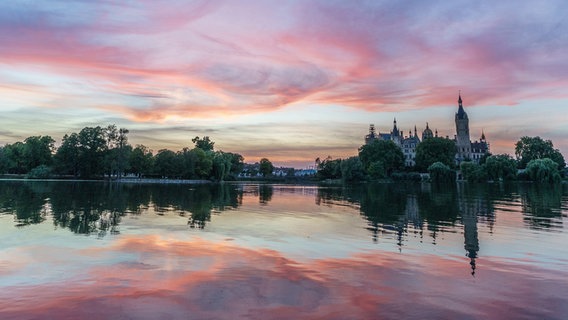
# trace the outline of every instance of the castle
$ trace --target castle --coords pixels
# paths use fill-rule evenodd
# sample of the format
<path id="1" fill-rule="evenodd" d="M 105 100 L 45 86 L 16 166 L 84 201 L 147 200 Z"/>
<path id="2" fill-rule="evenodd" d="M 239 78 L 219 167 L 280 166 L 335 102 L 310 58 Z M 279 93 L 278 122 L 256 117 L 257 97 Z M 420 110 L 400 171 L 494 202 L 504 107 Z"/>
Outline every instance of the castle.
<path id="1" fill-rule="evenodd" d="M 489 144 L 486 140 L 484 132 L 481 133 L 481 137 L 479 141 L 470 141 L 469 118 L 463 107 L 463 102 L 460 94 L 458 100 L 458 110 L 455 115 L 456 134 L 453 140 L 455 142 L 457 151 L 455 156 L 456 164 L 466 161 L 472 161 L 478 163 L 483 156 L 489 153 Z M 422 133 L 422 141 L 418 136 L 417 129 L 414 125 L 414 133 L 410 130 L 408 136 L 404 136 L 403 131 L 399 130 L 397 126 L 397 122 L 395 117 L 393 127 L 390 133 L 377 133 L 372 123 L 369 128 L 369 134 L 365 136 L 365 144 L 369 144 L 375 140 L 391 140 L 402 149 L 405 159 L 405 166 L 415 166 L 416 147 L 427 138 L 438 137 L 438 131 L 436 130 L 434 135 L 427 122 L 426 127 Z"/>

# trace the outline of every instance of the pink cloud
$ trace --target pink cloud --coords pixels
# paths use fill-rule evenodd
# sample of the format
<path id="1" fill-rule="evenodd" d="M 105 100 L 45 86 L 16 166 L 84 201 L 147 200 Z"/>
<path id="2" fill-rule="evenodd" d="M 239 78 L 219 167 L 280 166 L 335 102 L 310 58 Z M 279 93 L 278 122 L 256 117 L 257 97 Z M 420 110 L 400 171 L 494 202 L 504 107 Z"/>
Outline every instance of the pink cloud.
<path id="1" fill-rule="evenodd" d="M 285 22 L 277 21 L 263 29 L 263 34 L 250 34 L 256 25 L 246 20 L 256 14 L 269 14 L 272 6 L 253 3 L 244 10 L 223 2 L 211 3 L 198 2 L 189 6 L 143 3 L 137 7 L 127 6 L 120 7 L 128 14 L 119 14 L 115 6 L 100 6 L 93 22 L 73 28 L 54 26 L 46 17 L 37 24 L 20 26 L 18 36 L 8 34 L 2 60 L 14 63 L 51 65 L 55 72 L 71 73 L 83 77 L 94 76 L 101 80 L 112 81 L 117 91 L 128 95 L 133 83 L 143 87 L 142 98 L 150 101 L 145 117 L 133 117 L 145 121 L 159 120 L 161 114 L 177 111 L 182 104 L 189 115 L 206 115 L 198 110 L 201 103 L 171 99 L 157 103 L 172 88 L 182 87 L 197 88 L 231 114 L 246 112 L 269 112 L 298 101 L 338 104 L 375 111 L 445 105 L 454 100 L 457 87 L 467 90 L 471 104 L 486 104 L 498 100 L 510 104 L 539 94 L 527 88 L 561 88 L 567 82 L 557 78 L 562 73 L 550 74 L 549 66 L 559 60 L 542 58 L 548 46 L 530 47 L 517 38 L 504 42 L 505 32 L 493 33 L 502 25 L 513 29 L 520 23 L 512 19 L 501 21 L 486 19 L 489 26 L 452 35 L 452 28 L 459 28 L 459 21 L 452 21 L 446 26 L 434 19 L 428 20 L 406 7 L 379 5 L 354 7 L 336 4 L 314 2 L 285 7 L 293 16 Z M 179 53 L 192 52 L 186 56 L 179 54 L 173 60 L 165 61 L 158 52 L 167 48 L 153 44 L 161 35 L 173 31 L 169 47 Z M 112 40 L 129 39 L 129 34 L 137 35 L 133 45 Z M 132 106 L 125 104 L 120 110 L 127 113 Z M 228 16 L 228 10 L 237 11 L 240 16 Z M 428 28 L 443 28 L 439 35 Z M 146 19 L 135 18 L 127 13 L 138 14 Z M 530 72 L 535 79 L 520 76 Z M 149 34 L 146 45 L 142 43 L 145 34 Z M 443 9 L 434 6 L 433 13 Z M 547 79 L 544 84 L 536 76 Z"/>
<path id="2" fill-rule="evenodd" d="M 476 279 L 471 278 L 468 258 L 457 257 L 395 255 L 378 251 L 340 259 L 326 259 L 302 261 L 291 259 L 271 250 L 256 250 L 231 244 L 198 240 L 186 242 L 153 237 L 126 237 L 118 240 L 111 248 L 94 248 L 75 252 L 83 261 L 96 260 L 96 264 L 83 268 L 79 274 L 60 273 L 63 277 L 46 283 L 4 287 L 0 295 L 0 315 L 3 319 L 18 318 L 43 318 L 48 317 L 60 319 L 121 317 L 146 318 L 166 317 L 174 319 L 199 318 L 231 319 L 238 317 L 257 319 L 286 319 L 300 316 L 305 319 L 326 319 L 394 317 L 454 318 L 467 317 L 493 319 L 524 317 L 562 318 L 568 311 L 562 299 L 568 292 L 565 271 L 541 270 L 525 261 L 503 261 L 487 258 L 479 259 Z M 107 261 L 102 267 L 100 261 Z"/>
<path id="3" fill-rule="evenodd" d="M 556 13 L 566 11 L 563 2 L 551 2 L 535 5 L 502 2 L 495 4 L 462 2 L 398 3 L 371 2 L 358 4 L 323 1 L 279 2 L 251 1 L 244 4 L 227 1 L 164 2 L 144 1 L 135 4 L 109 1 L 77 3 L 70 7 L 55 1 L 29 8 L 7 4 L 0 6 L 0 63 L 18 67 L 40 80 L 18 83 L 9 78 L 0 80 L 0 87 L 10 90 L 37 92 L 33 105 L 73 109 L 79 107 L 135 122 L 163 123 L 169 119 L 213 119 L 255 114 L 271 114 L 288 106 L 339 105 L 349 110 L 376 112 L 407 111 L 455 104 L 457 91 L 461 90 L 467 98 L 467 106 L 515 105 L 540 99 L 567 99 L 567 23 Z M 67 94 L 48 79 L 50 74 L 64 76 L 77 86 L 86 85 L 92 90 L 81 105 L 71 87 Z"/>

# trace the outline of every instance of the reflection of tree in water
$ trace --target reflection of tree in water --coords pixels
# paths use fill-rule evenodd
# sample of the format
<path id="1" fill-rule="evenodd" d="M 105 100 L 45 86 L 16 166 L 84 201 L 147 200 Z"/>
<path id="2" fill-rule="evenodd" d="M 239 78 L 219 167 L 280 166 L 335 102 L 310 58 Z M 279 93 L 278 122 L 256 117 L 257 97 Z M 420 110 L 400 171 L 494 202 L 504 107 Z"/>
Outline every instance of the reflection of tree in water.
<path id="1" fill-rule="evenodd" d="M 562 218 L 562 195 L 564 186 L 560 184 L 522 184 L 519 188 L 522 206 L 524 214 L 523 219 L 526 224 L 531 228 L 540 229 L 554 229 L 563 227 Z"/>
<path id="2" fill-rule="evenodd" d="M 337 205 L 341 206 L 342 205 L 356 204 L 358 207 L 359 201 L 360 196 L 357 196 L 357 199 L 350 199 L 349 195 L 353 194 L 357 194 L 357 191 L 348 190 L 354 186 L 343 186 L 341 187 L 319 187 L 316 194 L 315 203 L 318 205 L 328 205 L 330 206 Z M 354 187 L 358 190 L 362 187 Z"/>
<path id="3" fill-rule="evenodd" d="M 407 194 L 405 190 L 400 185 L 374 184 L 364 189 L 360 194 L 360 212 L 364 215 L 368 222 L 368 229 L 373 233 L 373 241 L 378 241 L 379 233 L 382 229 L 397 232 L 400 243 L 403 230 L 405 226 L 401 220 L 403 214 L 406 206 Z"/>
<path id="4" fill-rule="evenodd" d="M 44 183 L 27 183 L 12 181 L 7 181 L 0 184 L 0 213 L 7 212 L 13 212 L 17 227 L 31 224 L 35 224 L 43 222 L 48 214 L 47 199 L 49 196 Z"/>
<path id="5" fill-rule="evenodd" d="M 123 216 L 130 214 L 136 215 L 146 211 L 152 204 L 156 212 L 163 214 L 169 211 L 177 211 L 184 217 L 188 212 L 190 216 L 188 224 L 192 227 L 203 228 L 210 219 L 212 210 L 224 210 L 238 207 L 242 202 L 242 193 L 236 185 L 224 184 L 210 184 L 193 186 L 183 185 L 151 185 L 92 182 L 71 182 L 67 181 L 51 182 L 31 182 L 16 181 L 0 183 L 0 212 L 14 214 L 17 225 L 24 225 L 43 222 L 51 212 L 54 225 L 61 228 L 67 228 L 75 233 L 86 234 L 96 233 L 101 236 L 120 232 L 118 228 Z"/>
<path id="6" fill-rule="evenodd" d="M 162 213 L 173 210 L 178 211 L 180 215 L 185 216 L 188 212 L 190 216 L 188 223 L 191 228 L 204 228 L 207 221 L 210 221 L 212 210 L 223 211 L 232 208 L 237 208 L 242 202 L 242 193 L 235 184 L 203 184 L 201 185 L 186 185 L 182 186 L 178 185 L 165 185 L 157 189 L 153 188 L 152 199 L 156 212 Z"/>
<path id="7" fill-rule="evenodd" d="M 268 202 L 272 200 L 273 192 L 273 186 L 271 185 L 262 184 L 257 188 L 259 188 L 258 193 L 259 191 L 259 203 L 264 205 L 268 204 Z"/>
<path id="8" fill-rule="evenodd" d="M 457 202 L 457 193 L 454 185 L 442 184 L 432 184 L 431 186 L 422 189 L 418 195 L 418 206 L 420 211 L 420 215 L 427 224 L 427 229 L 432 232 L 432 236 L 435 242 L 437 232 L 445 230 L 449 225 L 453 225 L 457 218 L 458 211 Z"/>
<path id="9" fill-rule="evenodd" d="M 104 236 L 108 231 L 112 234 L 118 233 L 118 226 L 122 218 L 126 213 L 128 206 L 128 193 L 123 192 L 123 186 L 117 184 L 99 183 L 77 182 L 61 182 L 52 184 L 51 197 L 50 201 L 55 225 L 64 228 L 68 228 L 76 233 L 85 234 L 98 233 L 99 236 Z"/>
<path id="10" fill-rule="evenodd" d="M 402 237 L 406 230 L 407 224 L 410 220 L 416 224 L 420 225 L 420 218 L 416 219 L 417 215 L 417 211 L 412 211 L 413 206 L 408 197 L 410 185 L 376 183 L 371 184 L 326 188 L 319 188 L 316 197 L 316 203 L 327 205 L 356 206 L 367 221 L 368 229 L 373 235 L 373 241 L 377 242 L 381 232 L 394 232 L 398 234 L 399 245 L 402 245 Z"/>

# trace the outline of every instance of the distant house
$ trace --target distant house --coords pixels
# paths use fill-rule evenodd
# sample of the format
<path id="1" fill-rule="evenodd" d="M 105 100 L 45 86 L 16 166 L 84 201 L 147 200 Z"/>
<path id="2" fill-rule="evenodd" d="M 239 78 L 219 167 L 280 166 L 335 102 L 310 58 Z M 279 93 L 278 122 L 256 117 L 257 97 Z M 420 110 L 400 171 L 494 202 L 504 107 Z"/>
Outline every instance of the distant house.
<path id="1" fill-rule="evenodd" d="M 294 174 L 296 177 L 300 177 L 313 176 L 317 173 L 317 170 L 312 168 L 308 169 L 301 169 L 295 170 Z"/>

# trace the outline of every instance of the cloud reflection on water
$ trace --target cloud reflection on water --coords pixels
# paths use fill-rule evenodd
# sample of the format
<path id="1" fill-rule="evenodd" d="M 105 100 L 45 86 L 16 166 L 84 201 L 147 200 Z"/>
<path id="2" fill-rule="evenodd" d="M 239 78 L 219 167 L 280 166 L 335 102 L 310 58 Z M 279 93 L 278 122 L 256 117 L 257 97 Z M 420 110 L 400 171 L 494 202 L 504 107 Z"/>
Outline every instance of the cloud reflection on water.
<path id="1" fill-rule="evenodd" d="M 273 250 L 249 248 L 232 243 L 210 241 L 201 239 L 177 240 L 151 236 L 120 237 L 108 247 L 91 247 L 83 249 L 56 250 L 59 256 L 55 259 L 46 255 L 33 255 L 33 268 L 7 268 L 1 273 L 29 279 L 25 282 L 8 285 L 2 280 L 0 295 L 0 319 L 96 319 L 100 318 L 167 319 L 207 318 L 222 319 L 248 318 L 255 319 L 288 319 L 300 317 L 304 319 L 446 318 L 564 318 L 568 313 L 564 299 L 568 294 L 567 272 L 546 270 L 515 260 L 482 259 L 475 277 L 471 277 L 464 265 L 468 263 L 466 257 L 400 254 L 376 251 L 358 254 L 347 258 L 328 258 L 304 261 L 295 260 Z M 43 268 L 42 274 L 25 273 Z"/>

